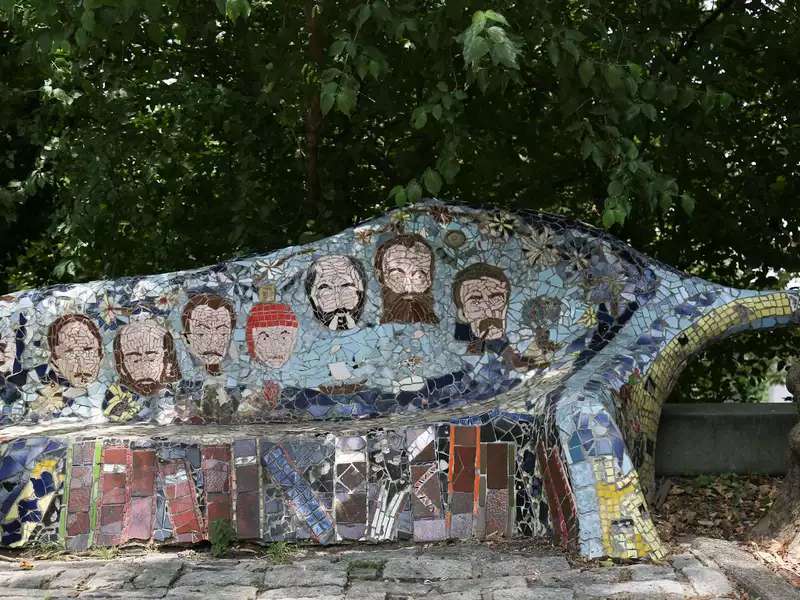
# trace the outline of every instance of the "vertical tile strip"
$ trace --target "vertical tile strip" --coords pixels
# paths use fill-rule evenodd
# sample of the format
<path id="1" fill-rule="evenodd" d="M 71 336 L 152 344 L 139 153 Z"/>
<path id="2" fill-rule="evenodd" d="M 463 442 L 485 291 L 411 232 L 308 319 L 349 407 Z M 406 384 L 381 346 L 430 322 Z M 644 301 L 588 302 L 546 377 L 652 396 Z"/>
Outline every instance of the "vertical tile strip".
<path id="1" fill-rule="evenodd" d="M 213 522 L 220 520 L 231 522 L 231 486 L 230 482 L 231 472 L 229 459 L 230 453 L 230 446 L 226 444 L 203 446 L 201 450 L 202 459 L 201 464 L 203 476 L 203 490 L 205 498 L 206 516 L 205 521 L 208 537 Z"/>
<path id="2" fill-rule="evenodd" d="M 130 487 L 129 503 L 125 516 L 125 526 L 123 536 L 124 541 L 132 539 L 143 540 L 149 540 L 152 534 L 156 504 L 156 454 L 154 450 L 144 449 L 138 449 L 131 452 Z"/>
<path id="3" fill-rule="evenodd" d="M 100 499 L 100 478 L 103 443 L 103 439 L 96 439 L 94 445 L 94 451 L 92 465 L 92 486 L 89 516 L 89 530 L 86 548 L 90 548 L 94 544 L 96 531 L 98 523 L 98 507 Z"/>
<path id="4" fill-rule="evenodd" d="M 71 479 L 71 475 L 73 463 L 73 458 L 74 444 L 70 443 L 67 447 L 66 453 L 64 474 L 63 491 L 60 514 L 59 517 L 59 525 L 58 534 L 59 542 L 66 547 L 68 513 Z"/>
<path id="5" fill-rule="evenodd" d="M 233 445 L 235 488 L 235 520 L 238 539 L 257 539 L 261 537 L 261 515 L 263 510 L 260 491 L 261 484 L 260 480 L 261 476 L 257 456 L 257 440 L 253 439 L 235 440 Z"/>

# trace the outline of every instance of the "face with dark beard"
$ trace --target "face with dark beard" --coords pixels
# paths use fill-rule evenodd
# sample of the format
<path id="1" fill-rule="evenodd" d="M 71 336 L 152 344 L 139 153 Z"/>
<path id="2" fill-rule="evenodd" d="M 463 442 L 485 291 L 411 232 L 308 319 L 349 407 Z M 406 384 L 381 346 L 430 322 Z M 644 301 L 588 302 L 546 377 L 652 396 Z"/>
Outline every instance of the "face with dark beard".
<path id="1" fill-rule="evenodd" d="M 333 331 L 340 330 L 347 330 L 355 328 L 363 310 L 365 295 L 365 278 L 361 264 L 348 256 L 327 256 L 319 259 L 310 266 L 306 283 L 306 291 L 316 317 L 324 326 Z"/>
<path id="2" fill-rule="evenodd" d="M 431 249 L 422 239 L 415 236 L 398 236 L 384 245 L 377 254 L 379 274 L 379 280 L 382 285 L 383 307 L 382 323 L 392 322 L 405 323 L 439 323 L 434 311 L 434 305 L 432 292 L 433 262 Z"/>

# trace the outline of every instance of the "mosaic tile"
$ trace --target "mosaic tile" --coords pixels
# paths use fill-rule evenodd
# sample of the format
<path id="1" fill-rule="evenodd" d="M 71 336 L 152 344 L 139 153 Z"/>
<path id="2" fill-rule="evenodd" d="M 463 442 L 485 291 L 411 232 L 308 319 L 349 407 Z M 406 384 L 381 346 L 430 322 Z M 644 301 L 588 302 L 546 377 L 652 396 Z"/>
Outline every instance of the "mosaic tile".
<path id="1" fill-rule="evenodd" d="M 375 219 L 327 239 L 188 271 L 29 290 L 0 297 L 0 545 L 9 547 L 55 540 L 71 550 L 131 542 L 192 543 L 208 539 L 212 522 L 230 521 L 240 538 L 266 543 L 284 540 L 307 542 L 414 540 L 520 535 L 549 537 L 588 556 L 661 557 L 663 553 L 644 500 L 652 480 L 660 408 L 690 356 L 715 340 L 746 330 L 771 328 L 800 322 L 798 292 L 735 290 L 694 278 L 647 257 L 601 231 L 554 215 L 474 209 L 428 201 Z"/>

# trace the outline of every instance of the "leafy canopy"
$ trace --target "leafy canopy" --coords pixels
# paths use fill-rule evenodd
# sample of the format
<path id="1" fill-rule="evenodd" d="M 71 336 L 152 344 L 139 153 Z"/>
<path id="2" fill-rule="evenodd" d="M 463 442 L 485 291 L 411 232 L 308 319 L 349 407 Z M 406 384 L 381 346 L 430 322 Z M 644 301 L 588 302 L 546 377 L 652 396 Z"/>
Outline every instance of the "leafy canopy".
<path id="1" fill-rule="evenodd" d="M 649 254 L 704 277 L 740 287 L 778 287 L 800 268 L 795 250 L 800 214 L 797 198 L 800 136 L 796 50 L 800 45 L 800 6 L 777 0 L 610 0 L 445 1 L 225 0 L 0 0 L 0 249 L 5 267 L 1 286 L 11 289 L 53 283 L 187 268 L 322 237 L 391 206 L 408 204 L 428 195 L 507 208 L 539 208 L 570 214 L 606 228 Z M 729 344 L 725 361 L 708 354 L 701 369 L 718 384 L 741 361 L 751 363 L 757 380 L 771 358 L 766 346 L 786 356 L 795 337 L 788 333 Z"/>

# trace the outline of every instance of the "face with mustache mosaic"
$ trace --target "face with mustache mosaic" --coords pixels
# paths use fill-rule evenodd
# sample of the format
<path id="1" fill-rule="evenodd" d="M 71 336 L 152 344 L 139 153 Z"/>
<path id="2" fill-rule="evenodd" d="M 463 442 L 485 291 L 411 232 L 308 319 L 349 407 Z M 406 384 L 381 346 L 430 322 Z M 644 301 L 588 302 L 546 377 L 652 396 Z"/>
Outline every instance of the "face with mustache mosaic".
<path id="1" fill-rule="evenodd" d="M 51 349 L 51 362 L 58 373 L 74 387 L 83 388 L 95 381 L 98 375 L 103 354 L 100 334 L 96 325 L 87 316 L 74 314 L 63 316 L 52 323 L 49 329 L 48 336 Z"/>
<path id="2" fill-rule="evenodd" d="M 355 328 L 363 310 L 365 295 L 365 275 L 362 265 L 353 258 L 345 256 L 326 256 L 315 261 L 309 269 L 306 284 L 307 294 L 317 320 L 330 330 L 347 330 Z"/>
<path id="3" fill-rule="evenodd" d="M 227 300 L 215 295 L 203 294 L 193 297 L 184 309 L 183 316 L 184 337 L 190 352 L 204 365 L 209 373 L 218 373 L 220 369 L 220 364 L 226 356 L 230 345 L 235 318 L 233 308 Z"/>

